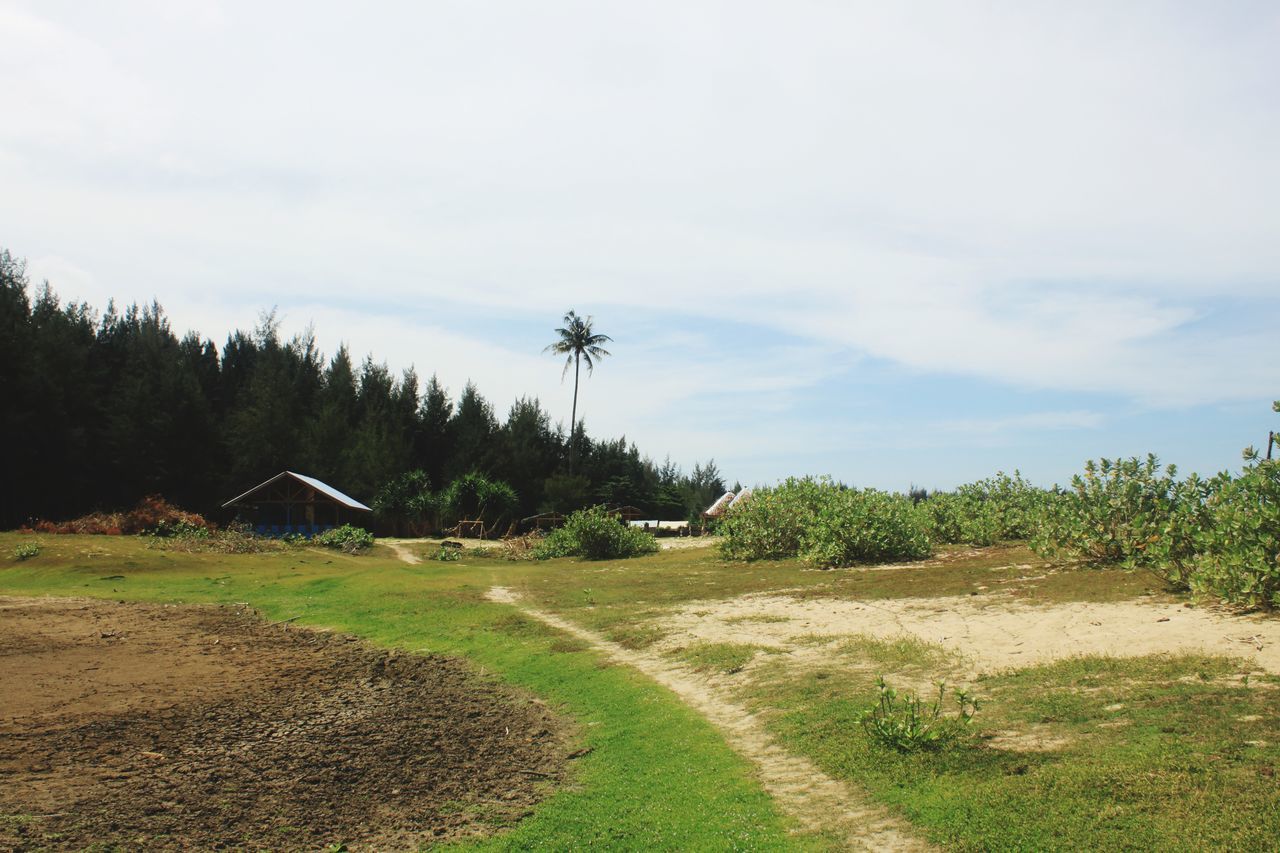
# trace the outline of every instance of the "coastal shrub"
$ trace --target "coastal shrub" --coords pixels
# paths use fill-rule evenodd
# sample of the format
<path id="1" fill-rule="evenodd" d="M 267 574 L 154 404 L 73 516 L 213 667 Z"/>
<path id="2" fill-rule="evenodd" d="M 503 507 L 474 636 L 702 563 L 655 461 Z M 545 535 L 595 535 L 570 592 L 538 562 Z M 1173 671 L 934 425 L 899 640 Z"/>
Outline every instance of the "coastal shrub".
<path id="1" fill-rule="evenodd" d="M 1084 474 L 1073 477 L 1071 489 L 1050 499 L 1029 541 L 1033 550 L 1046 559 L 1115 564 L 1152 571 L 1176 588 L 1188 588 L 1193 560 L 1199 551 L 1203 531 L 1211 524 L 1209 498 L 1222 480 L 1203 480 L 1194 474 L 1181 481 L 1173 464 L 1163 468 L 1154 454 L 1142 459 L 1087 461 Z"/>
<path id="2" fill-rule="evenodd" d="M 1220 477 L 1208 502 L 1209 521 L 1201 530 L 1198 538 L 1199 552 L 1192 564 L 1189 583 L 1195 591 L 1216 596 L 1229 603 L 1249 607 L 1280 608 L 1280 461 L 1258 460 L 1250 450 L 1249 462 L 1239 478 Z"/>
<path id="3" fill-rule="evenodd" d="M 352 554 L 358 553 L 374 544 L 374 538 L 372 534 L 363 528 L 349 524 L 345 524 L 339 527 L 318 534 L 311 540 L 315 544 L 336 549 Z"/>
<path id="4" fill-rule="evenodd" d="M 717 532 L 722 535 L 721 550 L 727 558 L 738 560 L 782 559 L 797 556 L 803 548 L 805 532 L 812 524 L 821 506 L 830 494 L 839 488 L 830 478 L 788 478 L 778 486 L 754 489 L 750 499 L 740 503 L 721 518 Z"/>
<path id="5" fill-rule="evenodd" d="M 932 550 L 926 520 L 908 497 L 869 489 L 862 490 L 844 489 L 827 494 L 803 535 L 801 557 L 820 568 L 831 568 L 863 563 L 922 559 L 929 556 Z"/>
<path id="6" fill-rule="evenodd" d="M 799 556 L 816 565 L 824 568 L 895 559 L 921 559 L 931 552 L 927 518 L 911 498 L 872 489 L 856 490 L 825 477 L 819 478 L 791 478 L 776 487 L 756 489 L 748 502 L 734 507 L 724 517 L 720 526 L 722 554 L 731 559 L 746 560 L 777 559 Z"/>
<path id="7" fill-rule="evenodd" d="M 628 558 L 657 552 L 658 543 L 651 534 L 623 523 L 615 516 L 610 514 L 601 505 L 571 513 L 562 526 L 550 532 L 533 548 L 536 559 L 548 559 L 557 557 L 576 556 L 594 560 Z"/>
<path id="8" fill-rule="evenodd" d="M 942 544 L 965 544 L 979 546 L 988 546 L 1000 540 L 1001 521 L 993 503 L 980 500 L 971 495 L 958 492 L 937 492 L 918 505 L 929 528 L 930 535 L 933 541 Z"/>
<path id="9" fill-rule="evenodd" d="M 1027 539 L 1036 527 L 1051 497 L 1049 493 L 1032 485 L 1015 470 L 1013 476 L 999 471 L 995 476 L 960 486 L 953 492 L 932 494 L 916 501 L 925 509 L 933 539 L 937 543 L 985 546 L 1001 541 Z"/>

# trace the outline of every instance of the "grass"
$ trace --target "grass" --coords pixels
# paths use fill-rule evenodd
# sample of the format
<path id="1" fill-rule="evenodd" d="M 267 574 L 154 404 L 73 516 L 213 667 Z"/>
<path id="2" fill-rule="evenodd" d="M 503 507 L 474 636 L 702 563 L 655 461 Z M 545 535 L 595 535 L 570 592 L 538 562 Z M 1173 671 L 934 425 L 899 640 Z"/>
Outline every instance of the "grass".
<path id="1" fill-rule="evenodd" d="M 968 745 L 937 755 L 903 755 L 871 744 L 859 730 L 858 715 L 876 699 L 872 677 L 831 679 L 819 672 L 797 679 L 776 680 L 754 700 L 775 710 L 775 728 L 790 747 L 809 756 L 831 774 L 863 783 L 876 798 L 896 807 L 935 841 L 961 849 L 1071 850 L 1076 849 L 1272 849 L 1280 824 L 1280 802 L 1276 796 L 1275 773 L 1280 757 L 1275 745 L 1280 732 L 1274 709 L 1278 678 L 1252 679 L 1250 685 L 1220 681 L 1241 671 L 1238 661 L 1184 656 L 1128 659 L 1082 658 L 983 679 L 974 686 L 984 705 L 975 718 L 975 736 Z M 1012 747 L 997 748 L 996 732 L 1031 736 L 1012 739 Z"/>
<path id="2" fill-rule="evenodd" d="M 742 671 L 755 657 L 757 652 L 763 650 L 761 646 L 727 643 L 696 643 L 673 651 L 672 656 L 686 663 L 693 669 L 700 672 L 719 672 L 723 674 L 732 674 Z"/>
<path id="3" fill-rule="evenodd" d="M 272 620 L 299 616 L 297 623 L 343 630 L 385 645 L 467 657 L 487 674 L 537 694 L 575 720 L 588 754 L 576 760 L 575 784 L 547 799 L 532 815 L 504 835 L 460 846 L 488 849 L 577 849 L 595 846 L 630 849 L 791 849 L 807 840 L 789 834 L 790 825 L 754 781 L 748 763 L 728 748 L 714 728 L 664 690 L 625 667 L 613 666 L 550 630 L 482 597 L 488 587 L 512 571 L 506 562 L 481 569 L 461 563 L 409 565 L 377 555 L 357 557 L 305 549 L 254 555 L 174 554 L 145 548 L 139 540 L 125 537 L 41 536 L 42 554 L 23 562 L 0 560 L 0 593 L 21 595 L 54 594 L 152 601 L 249 602 Z M 23 537 L 0 533 L 1 553 L 10 552 Z"/>
<path id="4" fill-rule="evenodd" d="M 260 555 L 167 554 L 138 548 L 127 540 L 42 536 L 42 552 L 25 562 L 0 560 L 0 591 L 195 601 L 250 601 L 272 617 L 340 628 L 385 644 L 466 656 L 487 672 L 547 698 L 576 720 L 593 752 L 581 759 L 575 787 L 556 795 L 506 835 L 480 843 L 484 847 L 793 848 L 822 844 L 822 840 L 787 834 L 787 826 L 718 734 L 664 691 L 626 668 L 609 665 L 578 642 L 482 596 L 495 583 L 629 648 L 645 648 L 668 638 L 660 617 L 675 608 L 756 593 L 865 600 L 971 595 L 1034 603 L 1172 598 L 1153 577 L 1116 570 L 1049 567 L 1019 546 L 943 550 L 936 559 L 897 569 L 812 570 L 795 561 L 742 565 L 721 560 L 713 548 L 671 551 L 629 561 L 514 563 L 468 552 L 459 562 L 404 565 L 379 554 L 357 558 L 306 550 Z M 1280 806 L 1275 775 L 1280 764 L 1280 679 L 1253 674 L 1242 661 L 1213 657 L 1081 658 L 984 677 L 969 685 L 982 701 L 969 743 L 936 755 L 903 755 L 871 744 L 856 720 L 875 700 L 875 675 L 917 690 L 965 670 L 951 651 L 910 638 L 818 637 L 804 655 L 755 656 L 759 648 L 745 643 L 687 643 L 678 656 L 718 680 L 754 709 L 788 748 L 860 787 L 911 821 L 930 839 L 956 849 L 1272 849 L 1280 831 Z M 769 629 L 776 618 L 749 617 L 735 627 Z M 20 537 L 0 534 L 0 555 L 12 552 Z"/>

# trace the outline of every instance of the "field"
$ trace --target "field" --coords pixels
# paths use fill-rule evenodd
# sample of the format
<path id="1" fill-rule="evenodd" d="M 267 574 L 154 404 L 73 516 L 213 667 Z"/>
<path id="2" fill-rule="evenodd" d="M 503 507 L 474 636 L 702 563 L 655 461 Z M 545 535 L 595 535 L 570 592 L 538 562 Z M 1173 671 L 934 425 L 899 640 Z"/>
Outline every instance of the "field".
<path id="1" fill-rule="evenodd" d="M 304 548 L 277 554 L 173 554 L 128 537 L 40 536 L 41 554 L 21 562 L 8 556 L 33 537 L 0 534 L 0 594 L 159 603 L 220 604 L 228 619 L 253 607 L 263 618 L 238 629 L 284 638 L 316 637 L 303 626 L 354 635 L 369 655 L 377 648 L 459 669 L 456 687 L 490 705 L 546 715 L 542 765 L 521 756 L 517 806 L 496 809 L 482 790 L 436 798 L 415 827 L 376 823 L 392 791 L 360 790 L 369 818 L 299 828 L 295 835 L 244 835 L 244 845 L 315 849 L 326 844 L 428 846 L 433 843 L 500 848 L 609 846 L 633 849 L 885 849 L 1272 848 L 1280 826 L 1279 619 L 1230 614 L 1169 592 L 1142 572 L 1051 567 L 1020 546 L 947 549 L 920 563 L 818 572 L 796 561 L 730 563 L 713 548 L 681 548 L 622 562 L 511 562 L 469 548 L 457 562 L 437 562 L 434 542 L 399 542 L 357 557 Z M 939 678 L 972 691 L 981 702 L 967 739 L 947 751 L 900 753 L 871 742 L 858 720 L 875 699 L 878 675 L 897 687 L 928 693 Z M 63 848 L 83 842 L 60 836 L 63 808 L 7 766 L 0 836 Z M 77 710 L 96 719 L 152 719 L 154 708 Z M 31 711 L 5 706 L 0 724 L 31 727 Z M 52 754 L 48 771 L 91 788 Z M 136 841 L 102 824 L 100 842 Z M 324 784 L 333 801 L 349 800 L 341 784 Z M 258 817 L 252 829 L 297 823 Z M 4 661 L 23 652 L 17 643 L 4 647 Z M 217 785 L 191 790 L 217 800 Z M 168 708 L 192 707 L 191 697 L 178 697 Z M 306 813 L 338 808 L 315 801 Z"/>

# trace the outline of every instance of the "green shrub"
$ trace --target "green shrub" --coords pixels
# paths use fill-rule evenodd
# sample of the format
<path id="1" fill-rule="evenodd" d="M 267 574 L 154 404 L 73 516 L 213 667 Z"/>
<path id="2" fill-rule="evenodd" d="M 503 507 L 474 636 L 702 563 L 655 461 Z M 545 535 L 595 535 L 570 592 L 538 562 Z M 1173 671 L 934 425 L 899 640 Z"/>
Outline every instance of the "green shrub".
<path id="1" fill-rule="evenodd" d="M 329 530 L 316 535 L 311 541 L 316 544 L 354 554 L 372 546 L 374 542 L 374 536 L 363 528 L 348 524 Z"/>
<path id="2" fill-rule="evenodd" d="M 936 493 L 918 505 L 928 525 L 932 541 L 943 544 L 963 544 L 979 546 L 991 545 L 1000 540 L 1001 521 L 994 503 L 980 500 L 971 495 L 958 492 L 948 493 Z"/>
<path id="3" fill-rule="evenodd" d="M 722 535 L 721 550 L 726 557 L 737 560 L 783 559 L 797 556 L 803 548 L 805 531 L 811 526 L 821 506 L 831 493 L 840 488 L 828 477 L 820 478 L 789 478 L 778 486 L 754 489 L 750 497 L 737 505 L 720 520 L 717 531 Z"/>
<path id="4" fill-rule="evenodd" d="M 801 557 L 820 568 L 831 568 L 863 563 L 923 559 L 931 554 L 932 549 L 925 518 L 908 497 L 869 489 L 863 490 L 843 489 L 828 494 L 803 534 Z"/>
<path id="5" fill-rule="evenodd" d="M 959 711 L 956 716 L 943 716 L 941 711 L 945 693 L 945 683 L 937 682 L 938 694 L 930 707 L 917 694 L 908 690 L 901 696 L 880 677 L 877 681 L 879 695 L 877 703 L 863 712 L 859 720 L 867 734 L 880 744 L 902 752 L 911 752 L 923 750 L 936 751 L 952 746 L 962 738 L 979 706 L 978 701 L 961 688 L 953 691 Z"/>
<path id="6" fill-rule="evenodd" d="M 918 559 L 928 556 L 931 550 L 926 516 L 908 497 L 870 489 L 856 490 L 837 483 L 828 477 L 818 478 L 789 479 L 776 487 L 756 489 L 750 499 L 728 511 L 720 525 L 722 553 L 728 558 L 743 560 L 778 559 L 799 556 L 823 568 L 896 559 Z"/>
<path id="7" fill-rule="evenodd" d="M 1012 476 L 1000 471 L 993 477 L 960 486 L 952 493 L 935 493 L 920 502 L 928 518 L 933 540 L 940 543 L 984 546 L 1005 540 L 1019 540 L 1028 538 L 1036 527 L 1050 498 L 1050 493 L 1033 486 L 1016 471 Z"/>
<path id="8" fill-rule="evenodd" d="M 1200 552 L 1194 560 L 1190 577 L 1191 587 L 1199 592 L 1214 595 L 1230 603 L 1251 607 L 1280 608 L 1280 461 L 1260 461 L 1253 457 L 1239 478 L 1221 476 L 1214 481 L 1216 488 L 1208 503 L 1209 523 L 1201 530 L 1198 540 Z"/>
<path id="9" fill-rule="evenodd" d="M 1117 563 L 1126 567 L 1148 569 L 1177 588 L 1188 588 L 1191 564 L 1199 550 L 1201 533 L 1211 524 L 1208 496 L 1222 484 L 1220 480 L 1205 481 L 1195 475 L 1178 481 L 1174 465 L 1162 469 L 1156 456 L 1150 454 L 1145 461 L 1139 459 L 1087 461 L 1084 475 L 1072 478 L 1072 489 L 1049 500 L 1029 543 L 1035 552 L 1048 559 L 1063 559 L 1094 563 Z"/>
<path id="10" fill-rule="evenodd" d="M 17 545 L 13 555 L 16 560 L 23 561 L 38 556 L 41 549 L 39 544 L 34 542 L 28 542 Z"/>
<path id="11" fill-rule="evenodd" d="M 539 559 L 573 556 L 596 560 L 625 558 L 654 553 L 658 550 L 657 541 L 651 534 L 623 523 L 615 516 L 608 514 L 602 506 L 572 512 L 563 526 L 552 531 L 534 547 L 534 556 Z"/>
<path id="12" fill-rule="evenodd" d="M 450 546 L 442 544 L 438 548 L 432 555 L 431 559 L 442 562 L 452 562 L 460 560 L 462 555 L 462 549 L 455 546 Z"/>

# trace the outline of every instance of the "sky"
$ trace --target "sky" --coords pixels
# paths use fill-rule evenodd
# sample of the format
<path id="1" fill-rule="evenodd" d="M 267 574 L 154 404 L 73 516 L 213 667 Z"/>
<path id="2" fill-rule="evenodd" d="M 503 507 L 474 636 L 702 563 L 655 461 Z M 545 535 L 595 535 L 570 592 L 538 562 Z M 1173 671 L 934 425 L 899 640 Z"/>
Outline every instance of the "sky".
<path id="1" fill-rule="evenodd" d="M 501 415 L 518 396 L 534 396 L 567 424 L 573 387 L 544 349 L 567 309 L 591 316 L 613 353 L 582 386 L 579 409 L 592 436 L 628 436 L 648 455 L 685 465 L 713 457 L 728 479 L 750 484 L 821 472 L 861 486 L 944 488 L 1014 468 L 1039 484 L 1065 483 L 1086 459 L 1148 454 L 1206 474 L 1238 466 L 1243 446 L 1265 444 L 1280 383 L 1280 8 L 1275 3 L 1041 2 L 421 2 L 361 4 L 132 0 L 105 3 L 0 0 L 0 242 L 63 297 L 102 305 L 159 299 L 177 331 L 196 330 L 219 343 L 275 306 L 289 335 L 313 326 L 319 344 L 438 377 L 455 395 L 472 379 Z"/>

